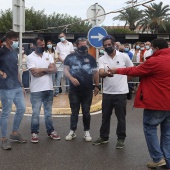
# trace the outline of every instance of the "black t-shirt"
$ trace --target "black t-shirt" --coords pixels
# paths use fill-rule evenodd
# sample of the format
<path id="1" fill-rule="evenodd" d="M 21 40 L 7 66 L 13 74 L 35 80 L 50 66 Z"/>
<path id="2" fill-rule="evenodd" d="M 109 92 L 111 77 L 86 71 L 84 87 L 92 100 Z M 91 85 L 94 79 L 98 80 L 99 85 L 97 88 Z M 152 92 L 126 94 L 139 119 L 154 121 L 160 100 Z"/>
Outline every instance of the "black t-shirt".
<path id="1" fill-rule="evenodd" d="M 76 52 L 75 53 L 69 54 L 64 61 L 64 65 L 66 65 L 70 67 L 70 74 L 79 81 L 80 85 L 78 86 L 74 86 L 70 81 L 70 90 L 73 91 L 83 91 L 87 89 L 93 89 L 93 75 L 97 68 L 97 64 L 95 60 L 92 56 L 88 54 L 82 55 Z"/>
<path id="2" fill-rule="evenodd" d="M 0 49 L 0 70 L 6 73 L 7 74 L 7 78 L 4 79 L 0 78 L 0 89 L 15 89 L 21 87 L 21 84 L 18 79 L 18 55 L 16 51 L 14 50 L 9 50 L 8 48 L 4 47 Z"/>

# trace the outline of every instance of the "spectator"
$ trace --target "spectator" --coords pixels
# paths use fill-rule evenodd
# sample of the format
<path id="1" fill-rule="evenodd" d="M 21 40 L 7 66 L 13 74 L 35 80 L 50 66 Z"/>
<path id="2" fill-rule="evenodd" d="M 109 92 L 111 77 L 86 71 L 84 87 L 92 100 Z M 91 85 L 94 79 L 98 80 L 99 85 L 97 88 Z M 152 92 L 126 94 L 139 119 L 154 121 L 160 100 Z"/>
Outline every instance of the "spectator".
<path id="1" fill-rule="evenodd" d="M 128 43 L 127 43 L 125 44 L 124 45 L 124 51 L 129 57 L 131 61 L 133 57 L 132 51 L 131 53 L 130 51 L 130 47 Z"/>
<path id="2" fill-rule="evenodd" d="M 64 62 L 65 68 L 64 66 L 64 71 L 65 75 L 70 81 L 70 85 L 69 98 L 71 110 L 72 111 L 70 119 L 70 131 L 68 135 L 67 135 L 65 139 L 67 140 L 71 140 L 76 137 L 76 136 L 75 132 L 77 128 L 79 109 L 80 111 L 80 105 L 81 105 L 83 117 L 84 131 L 85 131 L 84 136 L 85 141 L 91 141 L 92 139 L 89 132 L 90 128 L 90 107 L 92 102 L 93 92 L 93 77 L 94 79 L 95 86 L 94 90 L 94 94 L 97 95 L 99 91 L 99 78 L 97 69 L 97 65 L 95 60 L 92 56 L 88 54 L 87 43 L 87 42 L 86 38 L 79 38 L 77 41 L 77 46 L 78 48 L 76 53 L 71 54 L 67 56 Z"/>
<path id="3" fill-rule="evenodd" d="M 135 62 L 140 62 L 140 42 L 136 42 L 134 48 L 135 49 L 130 51 L 134 54 L 133 55 L 132 61 Z"/>
<path id="4" fill-rule="evenodd" d="M 59 93 L 59 88 L 61 81 L 61 80 L 63 73 L 63 64 L 65 59 L 67 55 L 74 52 L 73 44 L 70 42 L 66 40 L 66 37 L 64 33 L 60 33 L 59 36 L 61 42 L 57 43 L 56 50 L 58 54 L 59 61 L 63 63 L 58 68 L 56 81 L 56 85 L 57 87 L 55 91 L 54 96 L 57 97 Z M 66 77 L 66 92 L 67 94 L 69 90 L 67 89 L 69 89 L 68 85 L 69 87 L 69 81 Z"/>
<path id="5" fill-rule="evenodd" d="M 57 133 L 54 129 L 53 125 L 52 116 L 51 111 L 52 113 L 53 95 L 53 87 L 52 74 L 57 72 L 55 71 L 57 71 L 52 55 L 47 53 L 44 53 L 45 47 L 45 43 L 43 38 L 39 37 L 36 37 L 33 42 L 35 49 L 36 50 L 29 55 L 28 54 L 27 61 L 27 66 L 31 73 L 31 79 L 30 88 L 31 94 L 30 99 L 32 106 L 33 114 L 32 112 L 31 125 L 31 131 L 32 135 L 31 142 L 34 143 L 38 143 L 39 141 L 38 132 L 39 134 L 39 120 L 41 105 L 43 104 L 44 108 L 44 112 L 46 129 L 48 137 L 51 137 L 52 139 L 59 140 L 60 138 Z"/>
<path id="6" fill-rule="evenodd" d="M 141 42 L 140 45 L 140 62 L 144 62 L 144 54 L 146 50 L 145 47 L 145 43 Z"/>
<path id="7" fill-rule="evenodd" d="M 146 61 L 146 58 L 152 55 L 151 43 L 148 41 L 145 43 L 145 47 L 146 51 L 144 53 L 144 61 Z"/>
<path id="8" fill-rule="evenodd" d="M 2 76 L 4 75 L 4 71 L 6 73 L 7 77 L 3 79 L 1 77 L 0 81 L 1 101 L 2 105 L 1 122 L 2 140 L 1 145 L 2 149 L 7 150 L 11 149 L 11 146 L 9 141 L 7 137 L 7 125 L 9 116 L 11 111 L 12 105 L 14 103 L 16 107 L 16 111 L 14 119 L 12 134 L 11 133 L 10 138 L 12 141 L 16 141 L 21 143 L 25 143 L 27 141 L 19 134 L 18 130 L 24 114 L 25 112 L 26 107 L 25 106 L 24 97 L 23 93 L 25 93 L 23 86 L 20 80 L 20 76 L 18 72 L 18 55 L 15 49 L 18 48 L 18 33 L 11 31 L 7 33 L 6 34 L 6 46 L 0 49 L 0 69 L 3 73 Z"/>
<path id="9" fill-rule="evenodd" d="M 153 40 L 152 44 L 153 56 L 147 57 L 146 61 L 138 66 L 134 67 L 126 68 L 113 68 L 109 70 L 109 74 L 119 74 L 133 76 L 141 76 L 141 81 L 135 98 L 134 107 L 140 108 L 144 108 L 143 115 L 143 127 L 147 145 L 148 146 L 148 150 L 153 161 L 147 164 L 147 168 L 155 168 L 166 164 L 166 168 L 170 169 L 170 73 L 170 69 L 169 65 L 170 61 L 170 50 L 166 41 L 166 40 L 160 38 Z M 160 143 L 157 135 L 157 128 L 160 124 Z"/>
<path id="10" fill-rule="evenodd" d="M 24 88 L 29 88 L 29 72 L 27 68 L 26 61 L 27 55 L 25 54 L 25 50 L 23 46 L 22 49 L 22 68 L 21 66 L 22 70 L 22 73 L 23 71 L 22 76 L 22 81 Z M 26 91 L 28 91 L 27 89 Z"/>

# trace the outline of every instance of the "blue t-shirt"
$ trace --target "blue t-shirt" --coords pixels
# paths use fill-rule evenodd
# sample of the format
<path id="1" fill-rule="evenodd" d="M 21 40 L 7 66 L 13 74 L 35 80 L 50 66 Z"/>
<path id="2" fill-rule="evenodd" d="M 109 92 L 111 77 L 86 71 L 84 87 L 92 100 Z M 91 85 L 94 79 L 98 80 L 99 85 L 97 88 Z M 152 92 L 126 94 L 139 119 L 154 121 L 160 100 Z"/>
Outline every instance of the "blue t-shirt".
<path id="1" fill-rule="evenodd" d="M 7 78 L 4 79 L 0 78 L 0 89 L 15 89 L 21 87 L 21 83 L 19 82 L 18 75 L 18 55 L 16 51 L 15 50 L 11 50 L 5 47 L 1 48 L 0 49 L 0 70 L 6 73 L 7 74 Z"/>
<path id="2" fill-rule="evenodd" d="M 64 65 L 66 65 L 70 67 L 70 74 L 79 81 L 80 85 L 78 86 L 74 86 L 71 82 L 70 80 L 70 91 L 82 91 L 90 89 L 92 90 L 93 88 L 93 75 L 97 68 L 97 64 L 95 60 L 92 56 L 88 54 L 82 55 L 76 52 L 75 53 L 69 54 L 64 61 Z"/>

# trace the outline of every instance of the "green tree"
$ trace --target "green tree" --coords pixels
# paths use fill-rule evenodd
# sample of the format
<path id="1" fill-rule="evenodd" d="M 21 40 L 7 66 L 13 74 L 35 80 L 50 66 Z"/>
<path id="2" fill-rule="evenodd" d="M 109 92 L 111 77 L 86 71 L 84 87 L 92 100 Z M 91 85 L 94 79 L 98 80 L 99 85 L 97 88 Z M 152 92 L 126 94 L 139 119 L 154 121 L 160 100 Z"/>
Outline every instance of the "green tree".
<path id="1" fill-rule="evenodd" d="M 162 27 L 165 31 L 166 29 L 165 22 L 164 22 L 166 18 L 170 15 L 168 12 L 170 11 L 169 5 L 167 5 L 163 6 L 163 2 L 158 3 L 160 4 L 152 3 L 151 2 L 150 8 L 144 10 L 144 15 L 145 17 L 141 19 L 138 23 L 143 31 L 147 29 L 151 29 L 153 32 L 154 33 L 158 33 L 158 30 Z M 154 9 L 156 10 L 153 10 Z"/>
<path id="2" fill-rule="evenodd" d="M 73 17 L 69 16 L 71 15 L 54 13 L 51 15 L 49 15 L 49 16 L 44 13 L 44 10 L 40 10 L 36 11 L 35 10 L 32 6 L 32 8 L 28 9 L 25 10 L 25 30 L 28 31 L 47 32 L 60 32 L 65 29 L 69 30 L 67 32 L 73 33 L 77 32 L 82 33 L 87 33 L 91 26 L 88 22 L 82 21 L 82 19 L 81 18 Z M 12 29 L 12 11 L 10 9 L 3 11 L 1 9 L 0 14 L 0 31 L 5 32 L 11 29 Z"/>
<path id="3" fill-rule="evenodd" d="M 143 16 L 142 11 L 143 10 L 138 10 L 140 9 L 133 7 L 135 8 L 131 7 L 133 8 L 129 8 L 124 11 L 120 12 L 120 14 L 112 19 L 115 20 L 125 21 L 124 29 L 127 25 L 129 25 L 129 29 L 131 30 L 135 30 L 136 26 L 137 28 L 136 22 Z"/>
<path id="4" fill-rule="evenodd" d="M 9 9 L 4 11 L 1 10 L 0 13 L 0 31 L 5 32 L 10 30 L 11 28 L 12 30 L 12 11 Z"/>

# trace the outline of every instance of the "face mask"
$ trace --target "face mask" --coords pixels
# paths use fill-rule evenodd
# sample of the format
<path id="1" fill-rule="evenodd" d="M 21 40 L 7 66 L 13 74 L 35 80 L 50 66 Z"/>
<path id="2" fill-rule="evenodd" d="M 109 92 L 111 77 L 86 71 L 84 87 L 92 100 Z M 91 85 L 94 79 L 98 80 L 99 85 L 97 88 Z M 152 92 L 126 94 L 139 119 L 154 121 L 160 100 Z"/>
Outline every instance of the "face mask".
<path id="1" fill-rule="evenodd" d="M 120 50 L 118 51 L 123 53 L 124 51 L 125 50 Z"/>
<path id="2" fill-rule="evenodd" d="M 18 48 L 19 42 L 17 41 L 11 41 L 14 43 L 10 46 L 14 49 Z"/>
<path id="3" fill-rule="evenodd" d="M 129 48 L 124 48 L 125 52 L 128 52 L 129 50 Z"/>
<path id="4" fill-rule="evenodd" d="M 147 50 L 150 49 L 150 46 L 146 45 L 145 47 Z"/>
<path id="5" fill-rule="evenodd" d="M 74 46 L 73 48 L 75 49 L 73 50 L 77 50 L 77 47 Z"/>
<path id="6" fill-rule="evenodd" d="M 138 45 L 137 44 L 136 49 L 140 49 L 140 46 Z"/>
<path id="7" fill-rule="evenodd" d="M 51 49 L 52 48 L 52 44 L 48 44 L 47 47 L 47 48 Z"/>
<path id="8" fill-rule="evenodd" d="M 44 52 L 45 48 L 43 47 L 36 47 L 36 49 L 37 53 L 42 54 Z"/>
<path id="9" fill-rule="evenodd" d="M 141 47 L 140 49 L 141 51 L 144 50 L 144 47 Z"/>
<path id="10" fill-rule="evenodd" d="M 24 50 L 22 50 L 22 54 L 24 54 Z"/>
<path id="11" fill-rule="evenodd" d="M 66 40 L 65 37 L 61 37 L 63 38 L 60 38 L 61 43 L 62 42 Z"/>
<path id="12" fill-rule="evenodd" d="M 82 47 L 78 47 L 78 52 L 83 54 L 88 52 L 86 51 L 88 50 L 86 46 L 80 46 Z"/>
<path id="13" fill-rule="evenodd" d="M 100 54 L 104 54 L 104 50 L 100 50 L 100 52 L 99 50 Z"/>
<path id="14" fill-rule="evenodd" d="M 108 47 L 106 47 L 105 50 L 107 53 L 108 54 L 114 53 L 113 52 L 114 50 L 112 46 Z"/>

